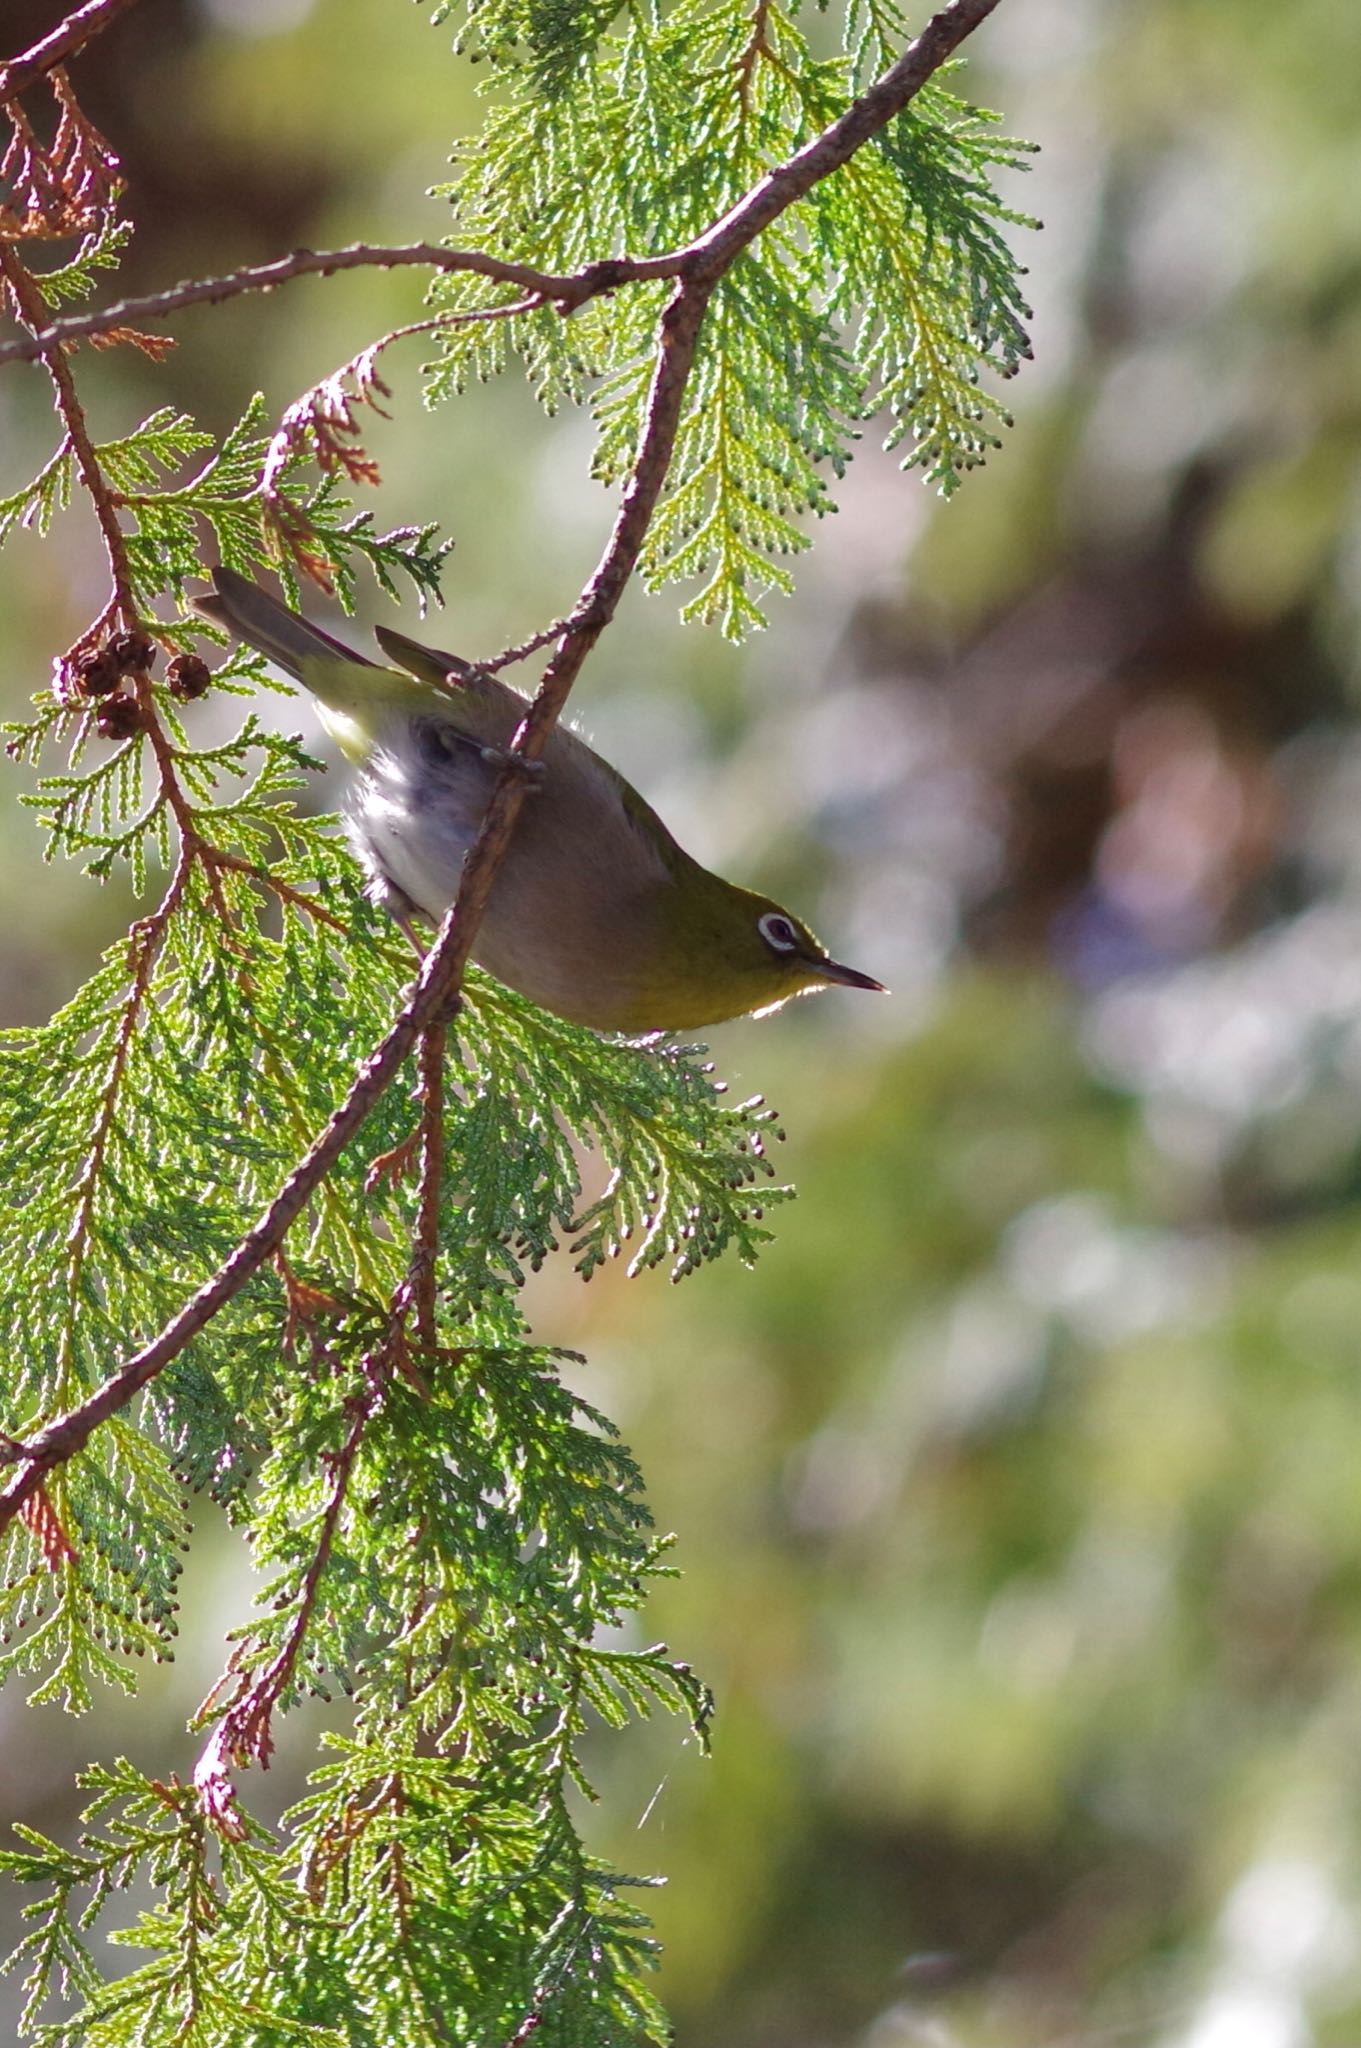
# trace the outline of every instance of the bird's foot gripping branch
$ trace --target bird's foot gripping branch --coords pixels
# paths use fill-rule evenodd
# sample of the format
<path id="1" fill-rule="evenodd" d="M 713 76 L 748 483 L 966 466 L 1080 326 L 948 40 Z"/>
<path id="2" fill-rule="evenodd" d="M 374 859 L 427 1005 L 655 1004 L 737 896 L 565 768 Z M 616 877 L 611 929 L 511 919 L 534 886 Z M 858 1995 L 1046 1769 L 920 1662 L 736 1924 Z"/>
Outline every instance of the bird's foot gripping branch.
<path id="1" fill-rule="evenodd" d="M 997 0 L 953 0 L 912 40 L 893 6 L 853 10 L 841 63 L 813 60 L 795 20 L 768 0 L 630 17 L 612 33 L 591 13 L 480 7 L 464 37 L 492 59 L 497 105 L 460 157 L 457 243 L 317 251 L 83 310 L 125 248 L 121 166 L 64 71 L 102 31 L 136 32 L 136 0 L 92 0 L 0 69 L 0 297 L 15 329 L 0 358 L 53 408 L 51 452 L 0 500 L 0 542 L 82 503 L 108 570 L 105 599 L 54 658 L 54 682 L 8 740 L 52 847 L 102 878 L 125 868 L 142 902 L 127 937 L 52 1021 L 0 1044 L 0 1321 L 8 1363 L 0 1460 L 3 1667 L 77 1709 L 169 1648 L 191 1494 L 210 1492 L 249 1541 L 262 1591 L 198 1717 L 198 1767 L 177 1777 L 101 1766 L 78 1847 L 29 1834 L 2 1861 L 31 1894 L 19 1964 L 32 2024 L 57 2043 L 324 2041 L 632 2043 L 664 2036 L 646 1975 L 652 1943 L 627 1879 L 587 1855 L 568 1801 L 588 1729 L 666 1704 L 706 1731 L 704 1687 L 633 1619 L 664 1564 L 630 1456 L 525 1327 L 521 1283 L 554 1250 L 589 1274 L 613 1256 L 680 1275 L 729 1248 L 750 1259 L 766 1235 L 772 1115 L 756 1100 L 731 1108 L 695 1050 L 603 1038 L 581 1024 L 645 1026 L 759 1006 L 714 987 L 713 898 L 643 803 L 597 761 L 594 779 L 652 860 L 686 883 L 684 968 L 649 935 L 645 1015 L 573 988 L 547 1010 L 469 967 L 572 755 L 556 721 L 631 577 L 691 580 L 689 616 L 747 629 L 875 406 L 942 490 L 983 457 L 1003 413 L 979 373 L 1008 374 L 1024 352 L 1023 308 L 991 178 L 1021 156 L 932 79 Z M 346 494 L 378 480 L 360 433 L 387 347 L 412 332 L 437 336 L 433 398 L 519 357 L 547 402 L 588 397 L 600 427 L 597 473 L 622 487 L 612 532 L 571 613 L 472 668 L 483 676 L 548 648 L 537 692 L 478 742 L 479 810 L 435 899 L 384 871 L 393 907 L 446 913 L 418 972 L 337 827 L 293 807 L 319 763 L 250 708 L 236 731 L 205 714 L 269 681 L 191 602 L 215 557 L 230 593 L 264 564 L 352 599 L 358 567 L 437 600 L 448 546 L 431 526 L 378 532 Z M 162 359 L 178 311 L 362 267 L 424 269 L 430 307 L 322 380 L 272 427 L 257 400 L 221 443 L 173 408 L 96 423 L 75 373 L 85 343 Z M 250 1818 L 243 1781 L 301 1699 L 340 1690 L 354 1709 L 278 1831 Z M 780 906 L 752 898 L 743 934 L 761 972 L 854 982 Z M 129 1933 L 149 1959 L 106 1982 L 90 1920 L 135 1880 L 157 1899 Z"/>

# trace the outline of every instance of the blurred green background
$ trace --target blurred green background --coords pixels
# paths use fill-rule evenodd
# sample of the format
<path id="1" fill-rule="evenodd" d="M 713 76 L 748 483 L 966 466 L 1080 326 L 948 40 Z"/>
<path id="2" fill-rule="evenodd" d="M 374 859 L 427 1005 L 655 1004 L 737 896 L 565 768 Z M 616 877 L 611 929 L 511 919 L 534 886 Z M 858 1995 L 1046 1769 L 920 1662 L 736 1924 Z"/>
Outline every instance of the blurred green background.
<path id="1" fill-rule="evenodd" d="M 587 1351 L 586 1390 L 623 1424 L 685 1571 L 648 1619 L 717 1689 L 716 1755 L 704 1764 L 671 1723 L 601 1742 L 593 1842 L 628 1869 L 661 1871 L 662 1986 L 684 2048 L 1296 2048 L 1361 2040 L 1361 740 L 1357 725 L 1361 536 L 1361 11 L 1330 0 L 1006 0 L 975 46 L 968 87 L 1045 152 L 1010 198 L 1045 220 L 1029 244 L 1037 346 L 1007 448 L 945 509 L 869 444 L 771 631 L 738 654 L 635 592 L 582 680 L 577 716 L 704 858 L 803 907 L 838 950 L 894 986 L 891 1003 L 839 994 L 713 1036 L 722 1072 L 780 1104 L 800 1198 L 760 1266 L 666 1284 L 542 1275 L 531 1309 L 540 1335 Z M 438 234 L 444 147 L 478 116 L 469 73 L 417 11 L 368 0 L 144 0 L 77 70 L 80 93 L 127 159 L 139 232 L 125 282 L 138 290 L 314 243 Z M 474 654 L 523 636 L 564 608 L 598 554 L 611 507 L 585 479 L 591 434 L 580 418 L 545 419 L 511 380 L 427 417 L 409 343 L 381 453 L 380 522 L 439 518 L 456 539 L 440 636 Z M 124 353 L 78 359 L 97 433 L 172 402 L 223 428 L 258 384 L 276 409 L 420 303 L 416 276 L 357 275 L 182 317 L 180 350 L 159 370 Z M 0 1700 L 6 1815 L 68 1830 L 78 1764 L 123 1749 L 162 1773 L 193 1765 L 183 1718 L 212 1680 L 250 1584 L 230 1538 L 204 1513 L 176 1665 L 87 1725 Z M 126 895 L 44 866 L 12 769 L 0 815 L 0 1021 L 36 1020 L 77 983 L 130 913 Z M 72 516 L 53 547 L 22 537 L 0 557 L 0 703 L 14 716 L 103 591 L 90 524 Z M 9 489 L 53 440 L 41 374 L 0 376 L 0 452 Z M 60 17 L 58 0 L 7 0 L 5 47 L 19 49 Z M 295 1787 L 315 1730 L 300 1725 L 263 1790 L 275 1811 Z"/>

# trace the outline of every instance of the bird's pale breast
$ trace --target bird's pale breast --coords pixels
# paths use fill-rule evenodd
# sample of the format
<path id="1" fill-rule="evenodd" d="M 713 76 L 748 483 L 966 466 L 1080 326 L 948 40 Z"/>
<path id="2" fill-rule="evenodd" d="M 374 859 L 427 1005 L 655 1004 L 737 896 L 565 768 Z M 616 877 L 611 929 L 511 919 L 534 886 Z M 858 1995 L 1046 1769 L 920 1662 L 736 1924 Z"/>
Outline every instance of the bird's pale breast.
<path id="1" fill-rule="evenodd" d="M 528 794 L 473 949 L 477 963 L 542 1006 L 598 1028 L 619 1028 L 636 1010 L 670 876 L 659 854 L 624 808 L 616 782 L 589 751 L 562 735 L 566 744 L 548 749 L 543 782 Z M 458 732 L 428 718 L 401 718 L 382 735 L 355 787 L 350 808 L 351 832 L 377 898 L 399 913 L 415 908 L 436 924 L 455 898 L 465 856 L 475 839 L 497 772 Z"/>

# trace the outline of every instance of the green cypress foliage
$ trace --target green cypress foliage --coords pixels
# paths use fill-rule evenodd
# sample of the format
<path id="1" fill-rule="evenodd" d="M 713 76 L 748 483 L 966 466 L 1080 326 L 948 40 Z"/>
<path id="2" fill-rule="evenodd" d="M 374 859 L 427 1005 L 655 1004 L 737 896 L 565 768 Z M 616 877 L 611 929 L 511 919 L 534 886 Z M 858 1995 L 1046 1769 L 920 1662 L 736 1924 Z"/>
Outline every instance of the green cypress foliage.
<path id="1" fill-rule="evenodd" d="M 997 443 L 1007 412 L 981 375 L 1010 376 L 1028 352 L 1017 264 L 1000 230 L 1026 220 L 996 197 L 993 172 L 1024 168 L 1028 147 L 999 137 L 994 117 L 929 84 L 897 120 L 767 231 L 722 281 L 706 323 L 665 494 L 642 563 L 649 588 L 677 580 L 693 587 L 684 616 L 717 623 L 733 638 L 763 624 L 762 592 L 793 588 L 786 558 L 810 545 L 801 517 L 834 510 L 832 491 L 865 421 L 887 412 L 890 441 L 947 496 Z M 456 178 L 446 186 L 457 244 L 564 273 L 616 251 L 653 255 L 686 244 L 714 223 L 766 173 L 839 116 L 906 37 L 895 6 L 853 8 L 840 54 L 817 58 L 792 9 L 690 0 L 666 11 L 644 3 L 619 11 L 554 0 L 497 0 L 468 9 L 458 46 L 492 60 L 487 120 L 455 153 Z M 432 401 L 502 369 L 517 354 L 544 406 L 585 397 L 600 428 L 594 473 L 611 483 L 628 474 L 638 450 L 657 318 L 669 286 L 655 284 L 589 303 L 565 323 L 550 309 L 446 331 L 428 381 Z M 430 297 L 439 307 L 469 309 L 508 301 L 507 289 L 467 273 L 438 280 Z"/>
<path id="2" fill-rule="evenodd" d="M 768 1235 L 773 1115 L 757 1100 L 730 1107 L 699 1049 L 607 1041 L 546 1015 L 474 971 L 449 1038 L 433 1320 L 410 1314 L 410 1249 L 420 1222 L 422 1114 L 415 1061 L 378 1101 L 286 1242 L 151 1384 L 54 1471 L 0 1538 L 0 1672 L 79 1712 L 170 1648 L 192 1495 L 211 1493 L 249 1544 L 262 1586 L 199 1720 L 204 1746 L 194 1784 L 146 1778 L 125 1763 L 88 1772 L 85 1828 L 74 1850 L 27 1831 L 0 1863 L 31 1895 L 17 1956 L 36 2038 L 64 2048 L 283 2048 L 283 2044 L 610 2048 L 664 2038 L 639 1879 L 591 1857 L 569 1804 L 588 1728 L 670 1708 L 705 1742 L 711 1704 L 702 1683 L 634 1620 L 665 1561 L 634 1464 L 610 1423 L 564 1385 L 561 1355 L 531 1340 L 519 1304 L 525 1275 L 554 1253 L 589 1274 L 613 1256 L 680 1277 L 730 1248 L 749 1261 Z M 256 656 L 225 648 L 185 604 L 208 559 L 329 579 L 347 604 L 365 564 L 386 591 L 437 600 L 446 542 L 430 528 L 378 532 L 341 483 L 369 480 L 351 406 L 326 432 L 314 407 L 273 437 L 258 399 L 221 444 L 169 410 L 79 452 L 68 434 L 33 478 L 0 500 L 0 535 L 48 524 L 97 477 L 124 537 L 112 601 L 9 737 L 9 754 L 42 770 L 31 802 L 54 856 L 77 858 L 97 878 L 126 866 L 144 909 L 126 937 L 49 1025 L 0 1036 L 0 1335 L 6 1360 L 4 1430 L 21 1444 L 105 1383 L 221 1266 L 304 1154 L 399 1006 L 411 958 L 369 903 L 337 822 L 294 807 L 319 764 L 249 711 L 228 741 L 204 744 L 192 702 L 152 670 L 121 734 L 75 669 L 121 612 L 153 621 L 165 651 L 210 653 L 216 689 L 248 698 L 269 683 Z M 716 288 L 643 567 L 649 584 L 687 583 L 686 614 L 738 634 L 755 625 L 872 413 L 944 491 L 993 446 L 1002 411 L 981 377 L 1009 374 L 1025 350 L 1022 305 L 991 174 L 1021 160 L 985 117 L 936 87 L 766 232 Z M 843 109 L 904 40 L 893 0 L 853 0 L 841 43 L 768 0 L 603 7 L 588 0 L 476 0 L 461 13 L 458 48 L 487 62 L 487 121 L 456 153 L 451 241 L 554 271 L 685 243 Z M 518 359 L 547 407 L 584 400 L 599 422 L 598 476 L 617 484 L 636 461 L 665 283 L 592 299 L 569 320 L 550 307 L 443 329 L 427 392 L 435 401 Z M 302 1697 L 340 1692 L 354 1711 L 277 1831 L 249 1815 L 244 1781 Z M 64 231 L 77 253 L 32 276 L 49 313 L 95 289 L 127 242 L 112 186 Z M 70 166 L 109 164 L 76 122 L 23 204 L 89 191 Z M 430 293 L 443 313 L 505 304 L 504 286 L 449 274 Z M 147 1903 L 115 1935 L 138 1959 L 107 1976 L 102 1935 L 114 1896 L 135 1885 Z"/>

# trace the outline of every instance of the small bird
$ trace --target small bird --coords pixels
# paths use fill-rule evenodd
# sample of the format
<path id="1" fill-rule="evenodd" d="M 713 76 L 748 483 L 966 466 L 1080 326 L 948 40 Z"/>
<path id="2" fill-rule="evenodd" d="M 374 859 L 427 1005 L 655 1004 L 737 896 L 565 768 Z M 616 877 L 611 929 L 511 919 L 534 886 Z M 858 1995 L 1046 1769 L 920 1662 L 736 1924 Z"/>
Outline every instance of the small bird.
<path id="1" fill-rule="evenodd" d="M 774 901 L 711 874 L 682 849 L 643 797 L 575 733 L 560 724 L 552 732 L 495 883 L 472 953 L 478 965 L 544 1009 L 599 1031 L 636 1035 L 699 1027 L 747 1013 L 763 1014 L 797 995 L 834 984 L 883 992 L 883 984 L 832 959 L 806 925 Z M 220 566 L 213 571 L 216 594 L 195 600 L 199 611 L 269 657 L 316 698 L 322 725 L 360 772 L 349 804 L 349 828 L 375 900 L 388 909 L 419 948 L 411 922 L 416 913 L 437 924 L 455 898 L 464 861 L 529 700 L 478 667 L 379 626 L 375 638 L 396 667 L 377 666 L 308 622 L 244 577 Z"/>

